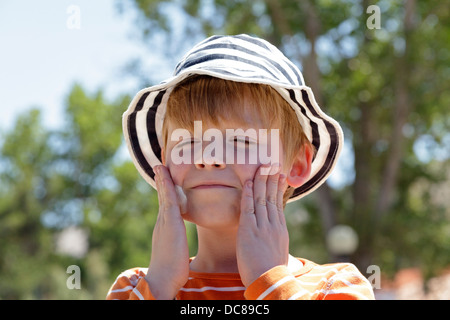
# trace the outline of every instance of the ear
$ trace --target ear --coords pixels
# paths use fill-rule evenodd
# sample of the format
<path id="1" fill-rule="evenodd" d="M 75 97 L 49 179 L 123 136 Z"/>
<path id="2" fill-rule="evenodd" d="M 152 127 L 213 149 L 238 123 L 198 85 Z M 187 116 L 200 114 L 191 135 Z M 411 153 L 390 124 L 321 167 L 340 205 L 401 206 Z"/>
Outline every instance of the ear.
<path id="1" fill-rule="evenodd" d="M 302 149 L 298 151 L 287 177 L 287 181 L 288 185 L 295 188 L 299 187 L 304 184 L 309 177 L 311 172 L 311 164 L 313 155 L 313 151 L 309 145 L 304 145 Z"/>

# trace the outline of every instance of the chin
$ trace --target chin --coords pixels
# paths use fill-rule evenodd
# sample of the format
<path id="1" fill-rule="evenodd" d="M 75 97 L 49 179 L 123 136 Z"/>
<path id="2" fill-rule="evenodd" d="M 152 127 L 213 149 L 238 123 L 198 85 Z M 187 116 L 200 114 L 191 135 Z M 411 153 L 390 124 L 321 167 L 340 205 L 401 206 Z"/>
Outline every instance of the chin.
<path id="1" fill-rule="evenodd" d="M 207 201 L 196 202 L 188 200 L 187 209 L 187 213 L 183 215 L 184 220 L 191 222 L 201 227 L 209 228 L 228 227 L 239 225 L 240 206 L 240 202 L 237 202 L 237 206 L 231 199 L 226 201 L 223 199 L 215 201 L 212 198 Z"/>

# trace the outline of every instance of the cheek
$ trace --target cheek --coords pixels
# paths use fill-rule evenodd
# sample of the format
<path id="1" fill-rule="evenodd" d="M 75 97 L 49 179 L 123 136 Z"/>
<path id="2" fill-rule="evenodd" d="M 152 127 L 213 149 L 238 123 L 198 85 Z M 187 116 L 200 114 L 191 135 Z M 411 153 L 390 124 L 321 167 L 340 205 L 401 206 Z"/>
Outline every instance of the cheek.
<path id="1" fill-rule="evenodd" d="M 253 180 L 257 170 L 259 168 L 260 164 L 248 164 L 242 165 L 236 164 L 238 165 L 234 165 L 234 170 L 241 182 L 242 186 L 244 185 L 246 181 L 251 180 Z"/>
<path id="2" fill-rule="evenodd" d="M 175 165 L 169 161 L 165 164 L 168 169 L 170 173 L 173 180 L 174 184 L 178 185 L 182 185 L 182 183 L 186 174 L 189 169 L 190 164 L 179 164 Z"/>

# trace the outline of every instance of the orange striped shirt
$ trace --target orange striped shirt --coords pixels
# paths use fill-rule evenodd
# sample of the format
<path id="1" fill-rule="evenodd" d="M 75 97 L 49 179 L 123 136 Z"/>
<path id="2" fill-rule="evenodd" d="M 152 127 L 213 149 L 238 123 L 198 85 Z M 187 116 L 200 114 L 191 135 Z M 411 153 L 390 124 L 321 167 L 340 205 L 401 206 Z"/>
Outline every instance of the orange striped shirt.
<path id="1" fill-rule="evenodd" d="M 290 257 L 289 265 L 274 267 L 262 275 L 247 288 L 242 283 L 238 273 L 206 273 L 190 271 L 188 282 L 178 291 L 176 299 L 181 300 L 297 300 L 347 300 L 374 299 L 373 291 L 370 283 L 358 270 L 355 266 L 349 263 L 342 263 L 319 265 L 305 259 Z M 144 278 L 148 268 L 132 268 L 120 274 L 108 292 L 106 299 L 111 300 L 141 300 L 154 299 L 147 282 Z"/>

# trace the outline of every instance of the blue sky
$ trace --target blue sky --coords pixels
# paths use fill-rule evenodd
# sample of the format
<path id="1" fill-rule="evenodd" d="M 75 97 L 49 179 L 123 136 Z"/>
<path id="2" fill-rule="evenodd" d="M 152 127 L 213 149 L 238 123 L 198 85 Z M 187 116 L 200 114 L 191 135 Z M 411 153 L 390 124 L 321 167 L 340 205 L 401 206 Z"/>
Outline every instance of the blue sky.
<path id="1" fill-rule="evenodd" d="M 135 57 L 146 56 L 151 59 L 151 55 L 133 35 L 132 18 L 129 12 L 121 16 L 115 8 L 115 1 L 109 0 L 88 1 L 84 0 L 43 0 L 39 1 L 25 0 L 20 1 L 2 0 L 0 4 L 0 111 L 0 132 L 11 128 L 16 116 L 34 106 L 39 107 L 43 112 L 44 123 L 51 128 L 60 125 L 64 99 L 75 81 L 79 82 L 89 91 L 103 87 L 112 99 L 120 93 L 134 92 L 136 84 L 131 77 L 124 78 L 121 72 L 125 64 Z M 79 10 L 80 29 L 70 29 L 66 24 L 73 16 L 73 12 L 67 10 L 71 5 L 77 6 Z M 162 74 L 157 80 L 163 80 L 169 74 Z"/>

